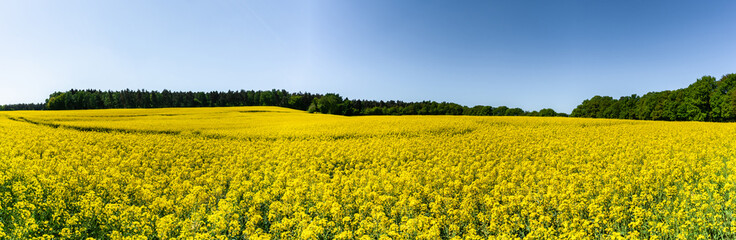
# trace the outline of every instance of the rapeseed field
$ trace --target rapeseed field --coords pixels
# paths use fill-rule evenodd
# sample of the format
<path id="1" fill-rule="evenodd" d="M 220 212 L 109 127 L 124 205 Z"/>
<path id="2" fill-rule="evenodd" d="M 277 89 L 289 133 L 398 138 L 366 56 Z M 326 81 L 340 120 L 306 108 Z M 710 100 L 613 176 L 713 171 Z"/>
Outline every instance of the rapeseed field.
<path id="1" fill-rule="evenodd" d="M 223 108 L 138 109 L 0 112 L 0 239 L 731 239 L 736 238 L 736 174 L 736 123 L 666 122 L 566 118 L 445 116 L 374 116 L 350 117 L 309 113 L 277 107 L 231 107 Z"/>

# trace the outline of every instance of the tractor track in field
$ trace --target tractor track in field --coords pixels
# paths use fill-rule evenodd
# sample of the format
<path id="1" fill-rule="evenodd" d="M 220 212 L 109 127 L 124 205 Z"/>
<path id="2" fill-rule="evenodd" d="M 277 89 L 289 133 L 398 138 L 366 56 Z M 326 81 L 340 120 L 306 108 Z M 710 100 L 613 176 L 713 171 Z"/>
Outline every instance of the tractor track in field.
<path id="1" fill-rule="evenodd" d="M 304 137 L 290 136 L 271 137 L 263 136 L 253 136 L 243 137 L 214 134 L 206 134 L 199 131 L 156 130 L 130 129 L 99 127 L 90 127 L 66 125 L 57 123 L 31 120 L 24 117 L 14 117 L 6 116 L 9 120 L 31 124 L 39 126 L 54 128 L 61 128 L 85 132 L 116 133 L 141 134 L 152 135 L 165 135 L 185 137 L 186 136 L 192 136 L 207 139 L 223 139 L 245 141 L 270 141 L 285 140 L 289 141 L 300 140 L 308 140 Z M 323 136 L 324 138 L 335 141 L 340 140 L 347 140 L 357 138 L 363 138 L 380 137 L 385 135 L 360 136 L 352 135 L 336 135 L 332 136 Z M 474 129 L 465 129 L 456 131 L 450 131 L 449 136 L 463 135 L 474 131 Z M 443 129 L 426 132 L 430 135 L 437 135 L 448 129 Z M 407 137 L 418 137 L 422 134 L 406 134 L 408 135 L 398 134 Z"/>

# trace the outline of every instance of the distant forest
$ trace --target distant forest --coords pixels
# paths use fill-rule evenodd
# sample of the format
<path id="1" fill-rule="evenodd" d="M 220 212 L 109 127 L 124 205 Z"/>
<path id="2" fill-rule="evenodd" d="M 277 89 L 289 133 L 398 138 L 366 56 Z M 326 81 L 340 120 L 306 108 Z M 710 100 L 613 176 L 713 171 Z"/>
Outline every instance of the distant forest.
<path id="1" fill-rule="evenodd" d="M 482 106 L 467 107 L 454 103 L 429 101 L 417 102 L 361 100 L 351 100 L 336 94 L 291 93 L 285 90 L 272 90 L 262 91 L 246 90 L 222 92 L 218 91 L 204 92 L 179 92 L 166 90 L 160 91 L 132 90 L 128 89 L 120 91 L 78 90 L 73 89 L 65 92 L 56 92 L 50 95 L 45 104 L 28 104 L 8 105 L 2 106 L 3 110 L 20 110 L 35 109 L 58 110 L 88 109 L 129 108 L 199 107 L 252 106 L 278 106 L 307 111 L 350 116 L 357 115 L 465 115 L 488 116 L 568 116 L 564 113 L 558 113 L 548 108 L 530 112 L 518 108 Z"/>
<path id="2" fill-rule="evenodd" d="M 736 121 L 736 74 L 723 75 L 720 80 L 710 76 L 705 76 L 697 80 L 686 88 L 656 92 L 650 92 L 642 96 L 633 95 L 620 97 L 618 100 L 608 96 L 598 96 L 585 100 L 571 112 L 571 117 L 577 117 L 651 120 L 686 121 L 700 121 L 731 122 Z"/>
<path id="3" fill-rule="evenodd" d="M 13 110 L 44 110 L 45 108 L 45 104 L 39 103 L 22 103 L 20 104 L 16 104 L 0 105 L 0 110 L 4 110 L 8 111 Z"/>
<path id="4" fill-rule="evenodd" d="M 0 106 L 0 110 L 60 110 L 83 109 L 190 107 L 253 106 L 278 106 L 307 111 L 350 116 L 357 115 L 465 115 L 488 116 L 568 116 L 564 113 L 558 113 L 549 108 L 529 112 L 519 108 L 483 106 L 466 107 L 455 103 L 428 101 L 416 102 L 361 100 L 352 100 L 333 93 L 317 94 L 299 92 L 293 93 L 283 90 L 275 90 L 258 91 L 250 90 L 230 91 L 192 92 L 132 90 L 128 89 L 119 91 L 81 90 L 74 89 L 64 92 L 56 92 L 50 95 L 45 104 L 16 104 Z M 632 95 L 615 99 L 609 96 L 595 96 L 584 101 L 573 110 L 570 117 L 650 120 L 736 122 L 736 74 L 726 74 L 718 80 L 711 76 L 705 76 L 696 80 L 686 88 L 656 92 L 650 92 L 642 96 Z"/>

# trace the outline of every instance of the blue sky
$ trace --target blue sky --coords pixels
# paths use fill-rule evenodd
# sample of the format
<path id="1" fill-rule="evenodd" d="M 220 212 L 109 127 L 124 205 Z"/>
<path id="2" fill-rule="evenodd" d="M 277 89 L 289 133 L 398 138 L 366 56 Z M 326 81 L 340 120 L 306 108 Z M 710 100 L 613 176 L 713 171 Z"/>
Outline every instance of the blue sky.
<path id="1" fill-rule="evenodd" d="M 736 72 L 736 20 L 736 1 L 362 1 L 30 1 L 0 1 L 0 104 L 44 101 L 51 92 L 72 89 L 131 89 L 199 91 L 253 89 L 281 89 L 319 93 L 335 92 L 352 99 L 421 101 L 428 100 L 454 102 L 469 106 L 482 105 L 520 107 L 526 110 L 549 108 L 568 113 L 582 101 L 595 95 L 619 96 L 682 88 L 704 75 L 719 76 Z"/>

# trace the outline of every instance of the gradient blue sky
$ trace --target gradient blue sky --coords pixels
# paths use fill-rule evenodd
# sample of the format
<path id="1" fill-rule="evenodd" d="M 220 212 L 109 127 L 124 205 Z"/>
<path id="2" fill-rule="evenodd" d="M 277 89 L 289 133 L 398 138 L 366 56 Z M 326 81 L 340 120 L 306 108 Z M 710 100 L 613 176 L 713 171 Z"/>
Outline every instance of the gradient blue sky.
<path id="1" fill-rule="evenodd" d="M 526 110 L 549 108 L 568 113 L 583 100 L 596 95 L 623 96 L 685 87 L 703 75 L 719 76 L 736 71 L 736 1 L 362 1 L 30 1 L 0 1 L 0 104 L 44 101 L 51 92 L 72 89 L 133 89 L 198 91 L 252 89 L 281 89 L 319 93 L 335 92 L 352 99 L 398 100 L 411 101 L 429 100 L 454 102 L 469 106 L 482 105 L 520 107 Z"/>

